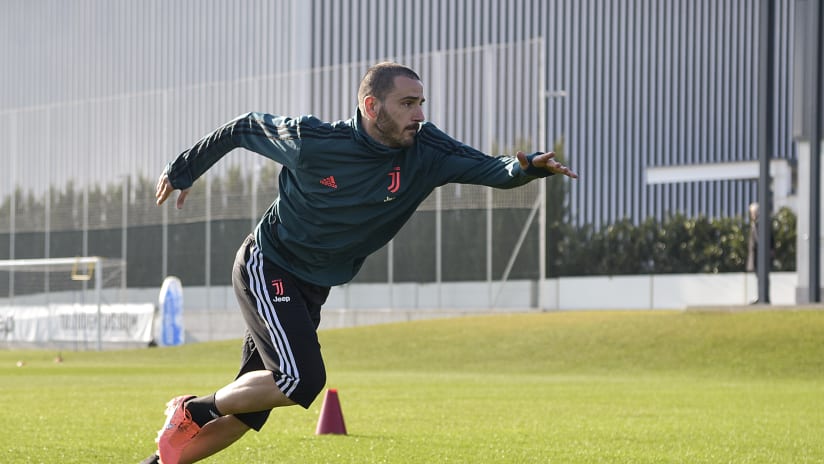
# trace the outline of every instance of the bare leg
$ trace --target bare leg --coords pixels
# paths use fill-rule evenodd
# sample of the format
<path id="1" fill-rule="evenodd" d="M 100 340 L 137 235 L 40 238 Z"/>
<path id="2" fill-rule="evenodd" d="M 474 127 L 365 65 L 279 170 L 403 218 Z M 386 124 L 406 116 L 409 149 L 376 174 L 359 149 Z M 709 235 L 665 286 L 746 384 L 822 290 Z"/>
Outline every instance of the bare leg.
<path id="1" fill-rule="evenodd" d="M 275 382 L 274 377 L 271 371 L 261 370 L 246 373 L 233 382 L 218 390 L 215 395 L 216 406 L 221 413 L 226 415 L 253 412 L 271 409 L 277 407 L 294 405 L 295 403 L 280 391 Z"/>
<path id="2" fill-rule="evenodd" d="M 242 437 L 250 428 L 233 416 L 223 416 L 212 421 L 205 425 L 186 447 L 183 451 L 179 463 L 182 464 L 189 464 L 206 458 L 226 448 Z"/>
<path id="3" fill-rule="evenodd" d="M 225 415 L 206 424 L 185 448 L 181 455 L 180 464 L 189 464 L 210 456 L 226 448 L 242 437 L 249 430 L 248 426 L 236 418 L 234 414 L 254 412 L 295 404 L 279 390 L 275 382 L 272 372 L 263 370 L 249 372 L 217 391 L 215 395 L 215 402 L 219 411 Z"/>

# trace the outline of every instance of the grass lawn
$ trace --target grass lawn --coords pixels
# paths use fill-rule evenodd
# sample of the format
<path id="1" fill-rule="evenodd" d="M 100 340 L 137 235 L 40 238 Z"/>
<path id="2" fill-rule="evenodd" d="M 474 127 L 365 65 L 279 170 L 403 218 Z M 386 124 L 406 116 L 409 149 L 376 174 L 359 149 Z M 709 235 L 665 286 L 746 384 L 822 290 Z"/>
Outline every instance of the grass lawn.
<path id="1" fill-rule="evenodd" d="M 322 397 L 308 411 L 295 407 L 276 410 L 261 433 L 250 433 L 233 447 L 204 462 L 229 463 L 824 463 L 824 311 L 761 311 L 738 313 L 610 312 L 564 312 L 485 316 L 323 331 L 321 337 L 328 370 L 328 388 L 338 388 L 349 436 L 314 436 Z M 53 363 L 55 352 L 0 350 L 0 461 L 6 463 L 136 463 L 151 452 L 166 400 L 175 394 L 209 394 L 235 376 L 240 340 L 171 348 L 104 352 L 63 352 L 64 363 Z"/>

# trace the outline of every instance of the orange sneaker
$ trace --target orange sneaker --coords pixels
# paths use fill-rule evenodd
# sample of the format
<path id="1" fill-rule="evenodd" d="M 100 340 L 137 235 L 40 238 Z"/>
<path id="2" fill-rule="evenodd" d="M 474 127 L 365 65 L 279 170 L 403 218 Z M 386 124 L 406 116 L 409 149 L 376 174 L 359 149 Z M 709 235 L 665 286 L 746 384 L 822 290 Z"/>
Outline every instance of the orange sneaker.
<path id="1" fill-rule="evenodd" d="M 158 433 L 157 439 L 159 460 L 161 464 L 178 464 L 182 452 L 184 448 L 200 430 L 200 427 L 192 421 L 190 413 L 185 409 L 184 403 L 195 396 L 193 395 L 175 397 L 167 403 L 165 412 L 166 416 L 166 420 L 163 427 Z"/>

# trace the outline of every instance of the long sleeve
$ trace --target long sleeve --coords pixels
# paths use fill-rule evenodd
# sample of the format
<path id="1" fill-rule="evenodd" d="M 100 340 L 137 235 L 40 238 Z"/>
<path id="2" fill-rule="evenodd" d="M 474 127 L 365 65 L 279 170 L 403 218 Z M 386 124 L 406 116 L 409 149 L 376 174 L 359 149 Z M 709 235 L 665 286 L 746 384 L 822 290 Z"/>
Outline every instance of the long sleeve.
<path id="1" fill-rule="evenodd" d="M 186 189 L 213 165 L 233 149 L 242 147 L 271 159 L 289 168 L 295 167 L 300 151 L 299 120 L 262 113 L 247 113 L 230 121 L 204 137 L 191 148 L 183 152 L 167 166 L 166 172 L 173 186 L 179 189 Z"/>
<path id="2" fill-rule="evenodd" d="M 431 124 L 426 124 L 419 135 L 418 141 L 427 151 L 438 154 L 434 173 L 440 180 L 439 184 L 454 183 L 474 184 L 506 189 L 521 186 L 535 179 L 550 176 L 550 172 L 530 165 L 526 170 L 522 169 L 517 159 L 511 156 L 490 156 L 451 138 Z M 539 153 L 534 153 L 526 157 L 530 160 Z"/>

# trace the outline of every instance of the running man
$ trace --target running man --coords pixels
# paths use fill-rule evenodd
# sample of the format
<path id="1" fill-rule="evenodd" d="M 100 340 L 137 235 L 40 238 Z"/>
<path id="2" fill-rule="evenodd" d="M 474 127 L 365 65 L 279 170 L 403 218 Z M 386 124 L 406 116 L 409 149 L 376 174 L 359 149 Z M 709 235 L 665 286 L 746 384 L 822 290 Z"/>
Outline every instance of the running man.
<path id="1" fill-rule="evenodd" d="M 577 174 L 554 159 L 554 153 L 492 157 L 453 139 L 425 120 L 422 106 L 425 100 L 422 80 L 412 69 L 395 63 L 383 62 L 368 69 L 359 86 L 357 112 L 350 120 L 328 123 L 311 116 L 295 118 L 256 113 L 244 114 L 210 133 L 167 165 L 157 183 L 156 202 L 161 205 L 178 189 L 176 206 L 181 209 L 194 181 L 231 150 L 242 147 L 280 163 L 279 194 L 237 253 L 232 275 L 233 286 L 247 327 L 237 379 L 207 396 L 182 395 L 168 402 L 165 423 L 157 438 L 158 452 L 143 462 L 169 464 L 192 463 L 225 449 L 251 428 L 259 432 L 273 408 L 298 404 L 307 409 L 325 385 L 326 373 L 317 336 L 321 309 L 332 286 L 348 282 L 357 274 L 366 257 L 389 242 L 434 189 L 448 183 L 478 184 L 507 190 L 556 173 L 577 179 Z"/>

